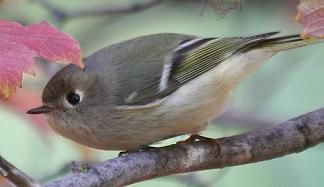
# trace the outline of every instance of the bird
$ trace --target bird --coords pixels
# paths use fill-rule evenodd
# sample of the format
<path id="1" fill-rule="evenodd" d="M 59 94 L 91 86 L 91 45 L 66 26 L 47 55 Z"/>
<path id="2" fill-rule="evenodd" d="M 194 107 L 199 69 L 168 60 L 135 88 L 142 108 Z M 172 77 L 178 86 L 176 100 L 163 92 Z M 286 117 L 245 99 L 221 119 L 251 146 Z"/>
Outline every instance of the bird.
<path id="1" fill-rule="evenodd" d="M 85 68 L 81 68 L 71 64 L 66 66 L 56 73 L 45 87 L 42 96 L 43 105 L 26 112 L 30 114 L 46 114 L 49 125 L 59 134 L 80 144 L 103 150 L 119 150 L 134 151 L 169 138 L 184 135 L 197 135 L 206 128 L 208 122 L 222 114 L 233 89 L 249 75 L 256 71 L 264 62 L 279 52 L 316 43 L 320 41 L 304 40 L 298 35 L 293 35 L 273 37 L 280 32 L 271 32 L 245 37 L 201 37 L 192 35 L 172 33 L 161 33 L 141 36 L 114 44 L 104 48 L 84 59 Z"/>

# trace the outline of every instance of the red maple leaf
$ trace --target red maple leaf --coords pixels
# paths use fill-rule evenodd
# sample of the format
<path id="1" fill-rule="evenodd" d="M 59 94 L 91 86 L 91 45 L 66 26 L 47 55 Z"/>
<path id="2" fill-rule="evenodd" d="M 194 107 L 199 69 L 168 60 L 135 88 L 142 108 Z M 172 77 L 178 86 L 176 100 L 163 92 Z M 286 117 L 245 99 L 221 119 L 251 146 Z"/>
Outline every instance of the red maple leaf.
<path id="1" fill-rule="evenodd" d="M 21 86 L 22 72 L 26 72 L 31 71 L 31 65 L 32 67 L 33 58 L 37 55 L 34 51 L 25 46 L 21 44 L 8 41 L 0 38 L 0 90 L 2 95 L 7 99 L 15 89 L 17 85 Z"/>
<path id="2" fill-rule="evenodd" d="M 16 87 L 21 85 L 22 72 L 32 72 L 32 65 L 34 57 L 38 56 L 48 60 L 64 64 L 71 63 L 83 67 L 80 46 L 76 40 L 70 36 L 59 31 L 44 21 L 38 24 L 33 24 L 25 27 L 17 23 L 0 20 L 0 96 L 7 98 L 14 92 Z"/>

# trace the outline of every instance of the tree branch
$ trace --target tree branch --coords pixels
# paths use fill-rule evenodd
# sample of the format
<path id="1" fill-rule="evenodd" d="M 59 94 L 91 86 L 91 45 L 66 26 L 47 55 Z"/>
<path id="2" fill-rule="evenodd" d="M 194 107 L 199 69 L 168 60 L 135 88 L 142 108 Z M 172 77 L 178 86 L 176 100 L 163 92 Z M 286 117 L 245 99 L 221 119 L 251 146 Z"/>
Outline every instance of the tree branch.
<path id="1" fill-rule="evenodd" d="M 150 8 L 162 2 L 164 0 L 143 0 L 142 2 L 138 2 L 131 4 L 121 5 L 117 6 L 103 5 L 98 5 L 81 9 L 69 10 L 69 11 L 58 8 L 47 0 L 40 0 L 40 3 L 44 5 L 47 9 L 49 11 L 50 11 L 55 18 L 62 21 L 66 20 L 68 18 L 77 17 L 88 16 L 109 15 L 121 14 L 126 13 L 133 13 L 142 11 Z"/>
<path id="2" fill-rule="evenodd" d="M 228 12 L 232 10 L 237 9 L 241 10 L 245 3 L 244 4 L 244 0 L 231 0 L 227 1 L 221 0 L 204 0 L 200 11 L 200 15 L 202 15 L 203 12 L 206 7 L 207 4 L 210 4 L 212 8 L 213 8 L 216 13 L 222 17 L 225 17 L 227 13 Z"/>
<path id="3" fill-rule="evenodd" d="M 221 168 L 231 166 L 239 165 L 271 159 L 293 153 L 299 152 L 324 141 L 324 108 L 318 110 L 292 119 L 277 126 L 255 130 L 239 135 L 217 139 L 213 141 L 202 141 L 177 144 L 141 152 L 130 153 L 129 155 L 90 165 L 88 169 L 80 172 L 70 174 L 56 181 L 49 183 L 46 187 L 67 186 L 121 186 L 161 176 L 203 170 Z"/>
<path id="4" fill-rule="evenodd" d="M 11 164 L 1 156 L 0 157 L 0 176 L 2 176 L 17 186 L 30 187 L 39 187 L 39 184 L 38 184 L 31 179 L 31 178 Z"/>

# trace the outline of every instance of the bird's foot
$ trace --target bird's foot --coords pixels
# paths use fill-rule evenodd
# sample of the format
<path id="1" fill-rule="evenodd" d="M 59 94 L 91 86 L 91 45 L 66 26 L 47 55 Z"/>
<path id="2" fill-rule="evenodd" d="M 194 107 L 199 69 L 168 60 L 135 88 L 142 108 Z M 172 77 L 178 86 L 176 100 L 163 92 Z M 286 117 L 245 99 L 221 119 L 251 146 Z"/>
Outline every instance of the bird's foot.
<path id="1" fill-rule="evenodd" d="M 86 172 L 90 167 L 90 163 L 88 162 L 76 161 L 72 161 L 71 164 L 71 171 L 75 173 L 77 173 Z"/>
<path id="2" fill-rule="evenodd" d="M 199 141 L 212 142 L 216 140 L 211 138 L 198 135 L 191 135 L 189 138 L 183 141 L 179 141 L 175 144 L 180 144 L 184 143 L 195 142 Z"/>
<path id="3" fill-rule="evenodd" d="M 158 147 L 146 146 L 141 146 L 139 150 L 132 150 L 128 151 L 128 150 L 120 152 L 118 155 L 118 157 L 125 156 L 131 153 L 146 151 L 152 151 L 160 149 Z"/>
<path id="4" fill-rule="evenodd" d="M 191 135 L 187 140 L 181 141 L 180 141 L 176 143 L 177 145 L 182 144 L 194 142 L 205 142 L 209 144 L 214 147 L 216 147 L 218 151 L 218 155 L 220 152 L 220 145 L 218 143 L 217 139 L 215 139 L 211 138 L 198 135 Z"/>
<path id="5" fill-rule="evenodd" d="M 124 150 L 126 151 L 123 151 L 119 152 L 118 157 L 121 157 L 126 156 L 131 153 L 137 152 L 137 150 L 133 151 L 134 150 L 130 151 Z"/>

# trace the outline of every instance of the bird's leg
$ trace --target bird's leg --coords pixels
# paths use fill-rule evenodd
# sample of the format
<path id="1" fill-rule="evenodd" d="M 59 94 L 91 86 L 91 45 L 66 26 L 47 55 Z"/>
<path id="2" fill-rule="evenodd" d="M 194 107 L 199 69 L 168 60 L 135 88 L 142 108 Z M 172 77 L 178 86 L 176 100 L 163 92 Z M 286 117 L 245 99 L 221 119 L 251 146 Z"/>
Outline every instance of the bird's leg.
<path id="1" fill-rule="evenodd" d="M 199 142 L 197 141 L 204 142 L 205 142 L 213 146 L 213 147 L 216 146 L 218 154 L 220 153 L 220 146 L 217 141 L 217 139 L 215 139 L 194 134 L 195 135 L 192 135 L 187 139 L 183 141 L 180 141 L 176 143 L 177 145 L 182 144 L 194 142 Z"/>
<path id="2" fill-rule="evenodd" d="M 187 139 L 183 141 L 178 141 L 177 144 L 186 143 L 191 142 L 202 141 L 209 142 L 214 141 L 216 140 L 208 137 L 201 136 L 196 134 L 195 134 L 193 135 L 192 135 Z"/>
<path id="3" fill-rule="evenodd" d="M 90 162 L 76 161 L 72 161 L 71 164 L 71 171 L 75 173 L 77 173 L 86 172 L 90 167 Z"/>
<path id="4" fill-rule="evenodd" d="M 127 156 L 128 154 L 137 152 L 139 150 L 127 150 L 120 152 L 118 155 L 118 157 Z"/>
<path id="5" fill-rule="evenodd" d="M 118 154 L 118 157 L 125 156 L 131 153 L 139 152 L 144 151 L 153 151 L 159 149 L 158 147 L 154 147 L 145 145 L 140 146 L 140 149 L 136 150 L 127 150 L 123 151 Z"/>
<path id="6" fill-rule="evenodd" d="M 189 140 L 196 141 L 214 141 L 215 139 L 203 136 L 197 135 L 199 134 L 193 134 L 195 135 L 191 135 L 189 138 Z"/>
<path id="7" fill-rule="evenodd" d="M 160 147 L 156 147 L 144 145 L 142 147 L 141 145 L 140 151 L 152 151 L 160 149 L 158 148 Z"/>

